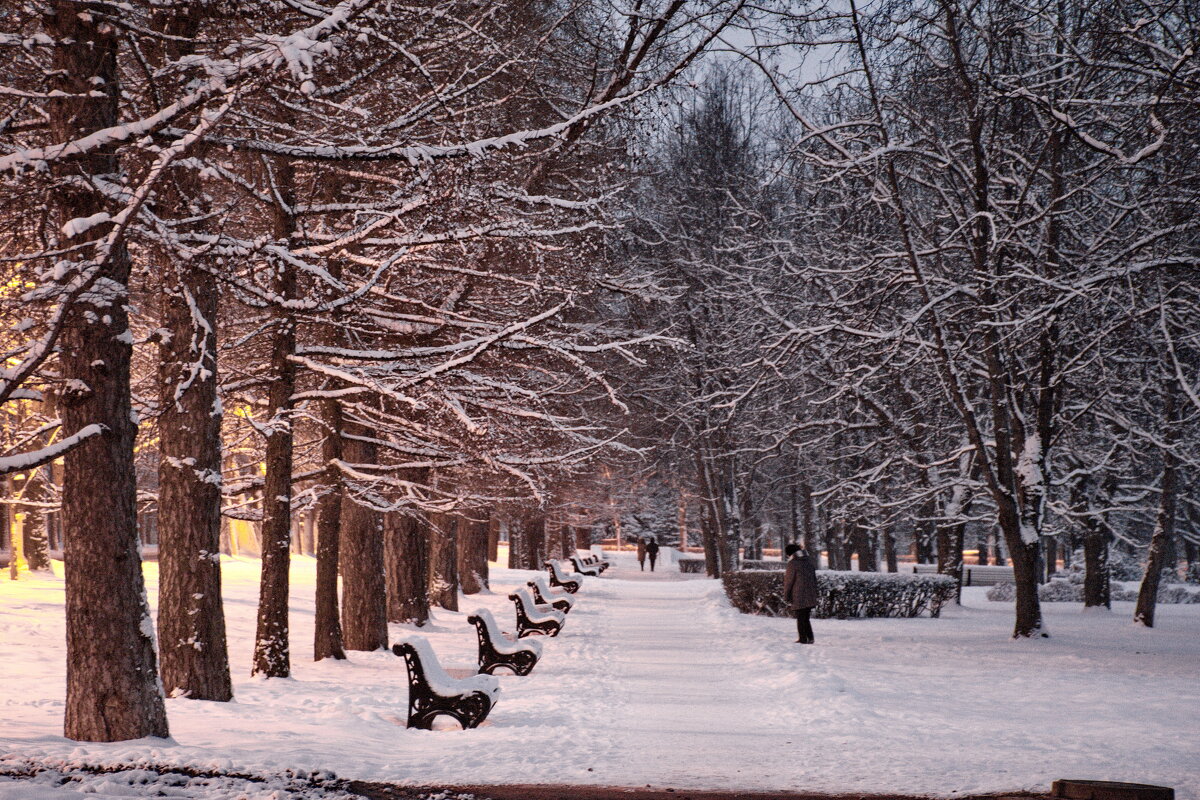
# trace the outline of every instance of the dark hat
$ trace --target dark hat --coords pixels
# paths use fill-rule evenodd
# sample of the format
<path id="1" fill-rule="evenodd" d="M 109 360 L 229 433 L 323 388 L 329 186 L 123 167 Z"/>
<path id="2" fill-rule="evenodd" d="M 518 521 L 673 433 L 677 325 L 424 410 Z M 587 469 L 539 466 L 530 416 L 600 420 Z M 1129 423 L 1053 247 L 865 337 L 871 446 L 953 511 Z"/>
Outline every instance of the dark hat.
<path id="1" fill-rule="evenodd" d="M 802 549 L 800 545 L 793 543 L 786 545 L 785 550 L 784 548 L 785 555 L 790 556 L 794 554 Z"/>

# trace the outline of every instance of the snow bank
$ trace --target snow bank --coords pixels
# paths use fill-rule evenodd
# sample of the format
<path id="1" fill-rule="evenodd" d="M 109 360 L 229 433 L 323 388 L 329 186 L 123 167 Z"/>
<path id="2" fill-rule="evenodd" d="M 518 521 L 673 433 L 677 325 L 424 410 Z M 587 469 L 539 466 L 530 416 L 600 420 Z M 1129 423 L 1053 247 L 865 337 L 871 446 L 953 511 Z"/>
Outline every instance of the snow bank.
<path id="1" fill-rule="evenodd" d="M 530 677 L 499 676 L 503 695 L 482 727 L 465 731 L 433 732 L 407 729 L 406 670 L 391 652 L 351 652 L 347 661 L 312 662 L 315 572 L 313 559 L 293 557 L 291 607 L 292 679 L 250 679 L 259 562 L 224 558 L 221 566 L 236 697 L 232 704 L 168 699 L 172 739 L 99 744 L 62 739 L 64 646 L 62 582 L 48 578 L 14 582 L 0 579 L 0 754 L 101 764 L 155 763 L 243 772 L 329 769 L 340 777 L 418 785 L 513 783 L 574 784 L 952 796 L 1025 789 L 1046 790 L 1056 777 L 1110 779 L 1175 786 L 1179 800 L 1200 800 L 1200 759 L 1196 758 L 1196 726 L 1200 716 L 1200 605 L 1161 606 L 1152 631 L 1131 624 L 1132 604 L 1118 602 L 1113 613 L 1081 613 L 1078 606 L 1045 605 L 1051 639 L 1011 641 L 1012 606 L 986 601 L 983 589 L 967 588 L 963 607 L 947 606 L 940 619 L 817 620 L 815 646 L 796 645 L 793 620 L 739 614 L 730 608 L 717 581 L 670 571 L 639 573 L 631 553 L 607 554 L 614 568 L 583 590 L 587 600 L 571 613 L 570 634 L 544 642 L 544 658 Z M 389 626 L 393 641 L 417 632 L 431 643 L 448 673 L 476 670 L 477 639 L 464 614 L 437 610 L 429 626 Z M 491 594 L 473 595 L 465 607 L 512 614 L 506 590 L 525 584 L 535 573 L 494 568 Z M 157 593 L 157 564 L 145 565 L 152 603 Z"/>

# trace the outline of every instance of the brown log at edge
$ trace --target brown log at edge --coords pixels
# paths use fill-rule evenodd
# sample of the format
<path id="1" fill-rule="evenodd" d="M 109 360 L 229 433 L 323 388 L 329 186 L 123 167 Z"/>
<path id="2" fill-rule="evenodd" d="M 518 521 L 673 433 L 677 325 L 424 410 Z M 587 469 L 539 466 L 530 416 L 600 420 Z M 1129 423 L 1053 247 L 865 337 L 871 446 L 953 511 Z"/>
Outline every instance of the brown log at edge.
<path id="1" fill-rule="evenodd" d="M 132 417 L 130 379 L 132 350 L 127 309 L 131 261 L 123 242 L 117 242 L 98 265 L 99 275 L 87 304 L 76 304 L 66 313 L 60 339 L 60 370 L 65 383 L 59 407 L 64 431 L 68 436 L 92 424 L 104 425 L 105 433 L 68 452 L 64 458 L 62 511 L 65 533 L 64 561 L 66 606 L 66 699 L 64 733 L 67 738 L 88 741 L 114 741 L 170 735 L 158 676 L 152 624 L 146 601 L 138 547 L 134 445 L 137 429 Z M 117 65 L 118 31 L 100 15 L 79 14 L 76 3 L 56 0 L 45 17 L 46 32 L 56 44 L 48 88 L 64 94 L 49 102 L 51 141 L 66 142 L 117 123 L 120 91 Z M 64 183 L 51 193 L 51 224 L 57 229 L 71 220 L 108 210 L 93 188 L 83 188 L 87 175 L 112 175 L 122 171 L 116 155 L 106 146 L 74 160 L 52 166 L 56 178 L 84 178 L 80 185 Z M 72 241 L 73 246 L 108 234 L 108 225 L 100 225 Z M 71 256 L 83 260 L 91 250 Z"/>
<path id="2" fill-rule="evenodd" d="M 1069 800 L 1174 800 L 1174 792 L 1172 788 L 1152 785 L 1106 781 L 1060 779 L 1052 782 L 1051 797 Z"/>

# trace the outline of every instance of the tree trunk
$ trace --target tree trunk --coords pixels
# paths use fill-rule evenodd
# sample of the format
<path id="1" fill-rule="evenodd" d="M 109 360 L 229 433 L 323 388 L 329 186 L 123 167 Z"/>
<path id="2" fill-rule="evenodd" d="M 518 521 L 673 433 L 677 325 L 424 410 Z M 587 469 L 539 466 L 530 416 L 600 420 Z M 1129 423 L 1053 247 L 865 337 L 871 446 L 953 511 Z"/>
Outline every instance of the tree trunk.
<path id="1" fill-rule="evenodd" d="M 293 454 L 292 399 L 295 390 L 296 368 L 292 361 L 296 343 L 295 320 L 285 308 L 277 308 L 274 313 L 274 330 L 269 375 L 266 465 L 262 497 L 261 553 L 262 561 L 259 604 L 252 674 L 267 677 L 288 677 L 290 673 L 289 622 L 288 618 Z M 276 182 L 282 205 L 275 208 L 274 235 L 283 247 L 287 247 L 294 225 L 290 210 L 294 205 L 294 175 L 291 163 L 282 159 L 276 163 Z M 297 289 L 296 271 L 290 265 L 278 263 L 276 294 L 285 299 L 294 299 Z"/>
<path id="2" fill-rule="evenodd" d="M 385 557 L 387 568 L 388 621 L 422 626 L 428 622 L 430 614 L 428 594 L 429 541 L 427 524 L 414 515 L 391 512 L 385 516 Z"/>
<path id="3" fill-rule="evenodd" d="M 89 425 L 102 424 L 106 430 L 64 456 L 62 512 L 66 534 L 64 558 L 66 606 L 66 686 L 65 737 L 78 740 L 112 741 L 169 735 L 158 675 L 152 623 L 146 601 L 138 547 L 134 445 L 136 433 L 130 394 L 131 341 L 128 321 L 130 257 L 120 240 L 105 254 L 89 249 L 67 256 L 73 260 L 99 255 L 98 276 L 86 303 L 77 303 L 66 312 L 59 341 L 59 365 L 64 387 L 59 408 L 63 434 L 72 435 Z M 55 0 L 44 17 L 46 32 L 56 43 L 46 89 L 65 93 L 49 102 L 50 140 L 62 143 L 119 123 L 118 30 L 98 14 L 81 14 L 77 3 Z M 51 165 L 54 176 L 67 179 L 50 194 L 52 227 L 57 230 L 69 220 L 108 211 L 95 189 L 65 182 L 93 175 L 116 175 L 122 168 L 110 147 L 100 147 L 85 155 Z M 108 235 L 109 225 L 98 225 L 70 241 L 73 246 Z"/>
<path id="4" fill-rule="evenodd" d="M 898 570 L 898 560 L 895 543 L 895 539 L 890 529 L 885 529 L 883 533 L 883 543 L 887 573 L 896 573 Z"/>
<path id="5" fill-rule="evenodd" d="M 498 563 L 499 559 L 500 523 L 500 518 L 498 514 L 492 513 L 488 513 L 487 536 L 487 561 L 493 563 Z"/>
<path id="6" fill-rule="evenodd" d="M 431 515 L 430 525 L 429 596 L 430 602 L 450 611 L 458 611 L 458 590 L 459 586 L 457 568 L 458 554 L 459 517 L 446 514 Z"/>
<path id="7" fill-rule="evenodd" d="M 865 520 L 859 520 L 854 526 L 854 542 L 858 557 L 858 566 L 860 572 L 878 572 L 878 565 L 876 553 L 870 530 Z"/>
<path id="8" fill-rule="evenodd" d="M 342 487 L 339 568 L 342 579 L 342 631 L 345 650 L 372 651 L 388 648 L 386 584 L 381 514 L 357 500 L 351 486 L 343 476 Z M 373 464 L 377 462 L 377 446 L 365 440 L 374 434 L 362 425 L 345 423 L 342 447 L 344 460 L 351 464 Z"/>
<path id="9" fill-rule="evenodd" d="M 326 491 L 318 501 L 316 512 L 317 522 L 314 645 L 314 661 L 320 661 L 326 658 L 345 659 L 344 642 L 340 619 L 338 588 L 341 512 L 343 486 L 340 469 L 332 463 L 342 458 L 342 421 L 339 401 L 332 399 L 325 399 L 319 402 L 325 437 L 322 443 L 322 461 L 326 465 L 325 476 Z"/>
<path id="10" fill-rule="evenodd" d="M 218 291 L 215 279 L 194 265 L 185 264 L 165 272 L 160 323 L 166 332 L 159 343 L 159 443 L 160 447 L 158 520 L 160 581 L 158 624 L 162 681 L 166 693 L 205 700 L 227 701 L 233 698 L 221 590 L 220 543 L 221 509 L 221 407 L 217 395 L 216 343 Z"/>
<path id="11" fill-rule="evenodd" d="M 720 577 L 720 568 L 719 553 L 716 543 L 716 535 L 714 529 L 713 515 L 710 502 L 702 501 L 701 531 L 708 578 Z"/>
<path id="12" fill-rule="evenodd" d="M 482 511 L 484 518 L 480 520 L 461 520 L 459 524 L 458 573 L 463 594 L 477 594 L 488 589 L 488 567 L 487 554 L 490 515 Z"/>
<path id="13" fill-rule="evenodd" d="M 565 525 L 559 525 L 556 530 L 556 535 L 558 544 L 559 556 L 562 559 L 569 559 L 574 553 L 573 537 L 570 528 Z"/>
<path id="14" fill-rule="evenodd" d="M 9 574 L 10 580 L 18 580 L 23 572 L 28 570 L 28 564 L 25 554 L 24 529 L 25 515 L 22 504 L 11 502 L 4 506 L 4 514 L 7 527 L 7 543 L 10 549 L 9 564 Z M 9 498 L 14 499 L 18 496 L 17 484 L 21 483 L 23 488 L 22 474 L 13 474 L 4 479 L 7 485 Z"/>
<path id="15" fill-rule="evenodd" d="M 526 534 L 524 528 L 523 520 L 515 517 L 511 517 L 506 520 L 506 526 L 508 537 L 508 569 L 522 569 L 524 560 L 526 544 Z"/>
<path id="16" fill-rule="evenodd" d="M 1108 561 L 1108 536 L 1100 526 L 1096 525 L 1096 531 L 1089 527 L 1083 538 L 1084 562 L 1084 607 L 1100 607 L 1111 608 L 1111 594 Z"/>
<path id="17" fill-rule="evenodd" d="M 590 551 L 591 547 L 591 528 L 586 526 L 574 528 L 575 542 L 576 549 L 584 551 Z"/>
<path id="18" fill-rule="evenodd" d="M 1159 586 L 1163 569 L 1168 566 L 1167 557 L 1174 534 L 1177 500 L 1177 473 L 1179 464 L 1173 448 L 1178 436 L 1174 386 L 1168 381 L 1164 388 L 1164 419 L 1166 424 L 1163 439 L 1165 445 L 1162 449 L 1162 469 L 1160 483 L 1160 498 L 1155 527 L 1150 544 L 1146 569 L 1140 588 L 1134 614 L 1134 621 L 1146 627 L 1153 627 Z"/>
<path id="19" fill-rule="evenodd" d="M 24 506 L 25 515 L 22 532 L 23 548 L 28 568 L 32 571 L 47 572 L 51 570 L 49 551 L 49 536 L 50 516 L 47 509 L 39 505 L 50 497 L 49 484 L 50 465 L 46 465 L 28 473 L 22 495 L 28 504 Z"/>

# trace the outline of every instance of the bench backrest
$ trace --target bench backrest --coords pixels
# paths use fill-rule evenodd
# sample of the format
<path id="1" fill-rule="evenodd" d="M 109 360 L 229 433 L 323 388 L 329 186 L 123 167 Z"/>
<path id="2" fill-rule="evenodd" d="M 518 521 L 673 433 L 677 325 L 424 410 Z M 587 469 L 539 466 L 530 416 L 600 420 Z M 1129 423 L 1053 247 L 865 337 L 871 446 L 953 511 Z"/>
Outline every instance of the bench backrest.
<path id="1" fill-rule="evenodd" d="M 560 582 L 573 581 L 581 583 L 583 576 L 576 573 L 565 574 L 562 570 L 558 561 L 546 561 L 547 568 L 551 570 L 556 580 Z"/>
<path id="2" fill-rule="evenodd" d="M 410 636 L 395 645 L 393 651 L 404 658 L 409 672 L 410 685 L 421 687 L 441 696 L 451 696 L 473 691 L 482 691 L 492 694 L 496 685 L 493 679 L 485 681 L 478 680 L 481 676 L 476 676 L 464 679 L 453 678 L 443 670 L 432 648 L 424 637 Z"/>

